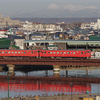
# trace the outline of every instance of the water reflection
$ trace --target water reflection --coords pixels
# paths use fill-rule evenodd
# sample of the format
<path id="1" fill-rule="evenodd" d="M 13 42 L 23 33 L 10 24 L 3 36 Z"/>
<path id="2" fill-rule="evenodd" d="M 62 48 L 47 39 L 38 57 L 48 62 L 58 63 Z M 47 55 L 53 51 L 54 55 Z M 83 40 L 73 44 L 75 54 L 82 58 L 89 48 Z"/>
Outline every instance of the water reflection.
<path id="1" fill-rule="evenodd" d="M 60 94 L 62 93 L 66 94 L 70 94 L 71 92 L 71 88 L 70 83 L 55 82 L 51 82 L 51 83 L 39 81 L 31 82 L 22 82 L 24 81 L 17 82 L 13 80 L 13 83 L 12 80 L 10 83 L 9 81 L 9 86 L 10 96 L 18 96 L 20 93 L 20 96 L 31 95 L 41 95 L 46 94 L 51 95 L 52 93 L 52 95 L 60 93 Z M 81 94 L 86 93 L 87 89 L 90 93 L 91 91 L 91 85 L 89 84 L 85 85 L 81 85 L 80 83 L 80 85 L 76 84 L 74 84 L 72 90 L 73 94 Z M 6 96 L 4 95 L 5 93 L 7 98 L 8 84 L 8 83 L 7 81 L 5 82 L 0 82 L 0 88 L 1 96 L 4 97 Z"/>
<path id="2" fill-rule="evenodd" d="M 18 82 L 15 80 L 11 80 L 8 82 L 10 82 L 9 84 L 10 96 L 16 96 L 21 95 L 19 96 L 33 95 L 31 96 L 37 95 L 41 95 L 45 94 L 50 95 L 59 94 L 57 93 L 61 94 L 63 93 L 65 94 L 69 94 L 67 95 L 71 94 L 71 89 L 70 84 L 72 83 L 56 82 L 48 82 L 38 81 L 30 82 L 22 81 Z M 83 70 L 68 70 L 66 73 L 66 70 L 60 70 L 60 74 L 59 72 L 61 78 L 64 77 L 89 77 L 93 78 L 91 77 L 96 77 L 100 78 L 100 69 L 95 69 L 91 70 L 87 70 L 89 71 Z M 86 93 L 87 89 L 90 93 L 99 93 L 100 91 L 100 84 L 91 84 L 93 83 L 85 84 L 79 84 L 76 82 L 78 84 L 73 84 L 72 91 L 73 94 L 82 94 Z M 49 77 L 49 78 L 54 76 L 53 70 L 38 70 L 24 71 L 16 70 L 15 68 L 15 76 L 28 76 L 45 77 Z M 0 80 L 0 95 L 1 93 L 0 97 L 7 97 L 8 93 L 8 84 L 7 80 L 3 81 Z M 9 71 L 2 71 L 4 72 L 0 72 L 0 75 L 2 75 L 6 76 L 8 72 Z"/>

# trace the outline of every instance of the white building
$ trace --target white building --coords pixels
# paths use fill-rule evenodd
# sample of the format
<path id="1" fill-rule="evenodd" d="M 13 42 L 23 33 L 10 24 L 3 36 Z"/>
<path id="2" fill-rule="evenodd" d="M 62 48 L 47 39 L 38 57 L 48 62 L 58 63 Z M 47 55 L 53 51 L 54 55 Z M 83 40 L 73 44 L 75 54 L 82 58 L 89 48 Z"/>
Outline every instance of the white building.
<path id="1" fill-rule="evenodd" d="M 97 22 L 86 23 L 82 23 L 81 25 L 81 29 L 94 29 L 95 30 L 100 29 L 100 19 L 97 19 Z"/>

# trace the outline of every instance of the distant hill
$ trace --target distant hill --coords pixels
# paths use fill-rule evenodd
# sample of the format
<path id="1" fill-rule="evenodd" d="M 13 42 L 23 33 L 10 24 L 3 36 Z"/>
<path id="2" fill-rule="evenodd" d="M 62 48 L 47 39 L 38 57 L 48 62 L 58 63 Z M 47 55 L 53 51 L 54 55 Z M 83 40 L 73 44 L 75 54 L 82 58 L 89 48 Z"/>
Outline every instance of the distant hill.
<path id="1" fill-rule="evenodd" d="M 33 22 L 46 23 L 56 23 L 58 20 L 59 24 L 61 22 L 69 23 L 78 22 L 97 22 L 97 18 L 10 18 L 14 20 L 19 20 L 23 22 L 28 21 Z"/>
<path id="2" fill-rule="evenodd" d="M 82 18 L 89 17 L 87 18 L 96 17 L 100 18 L 100 9 L 94 9 L 89 8 L 85 9 L 76 11 L 72 10 L 50 10 L 46 9 L 35 12 L 32 11 L 28 12 L 19 11 L 14 13 L 8 16 L 14 17 L 12 18 L 16 17 L 19 18 L 17 17 L 24 18 L 22 17 L 27 18 L 64 18 L 68 17 L 75 18 Z"/>

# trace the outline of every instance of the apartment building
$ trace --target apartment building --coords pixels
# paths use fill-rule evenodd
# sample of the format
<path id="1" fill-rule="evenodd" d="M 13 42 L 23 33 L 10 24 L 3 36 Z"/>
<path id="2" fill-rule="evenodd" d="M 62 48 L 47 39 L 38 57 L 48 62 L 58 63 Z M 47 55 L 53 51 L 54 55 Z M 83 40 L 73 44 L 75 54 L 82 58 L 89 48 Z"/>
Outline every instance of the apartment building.
<path id="1" fill-rule="evenodd" d="M 100 19 L 97 19 L 97 22 L 86 23 L 82 23 L 81 25 L 81 29 L 94 29 L 95 30 L 100 29 Z"/>
<path id="2" fill-rule="evenodd" d="M 23 25 L 23 28 L 28 30 L 29 29 L 36 31 L 48 31 L 51 32 L 60 31 L 64 30 L 59 26 L 61 25 L 52 24 L 48 24 L 34 23 L 26 21 Z"/>

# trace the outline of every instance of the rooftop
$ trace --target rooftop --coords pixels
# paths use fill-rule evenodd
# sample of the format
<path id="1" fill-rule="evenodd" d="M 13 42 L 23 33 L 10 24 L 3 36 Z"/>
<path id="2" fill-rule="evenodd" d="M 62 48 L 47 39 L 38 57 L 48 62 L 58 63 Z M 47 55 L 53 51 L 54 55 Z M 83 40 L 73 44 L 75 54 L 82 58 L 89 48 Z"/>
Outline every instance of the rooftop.
<path id="1" fill-rule="evenodd" d="M 26 40 L 22 43 L 28 43 L 32 42 L 39 43 L 56 43 L 54 42 L 59 43 L 67 43 L 68 45 L 72 45 L 76 44 L 74 45 L 81 44 L 79 45 L 92 44 L 100 44 L 100 40 Z"/>

